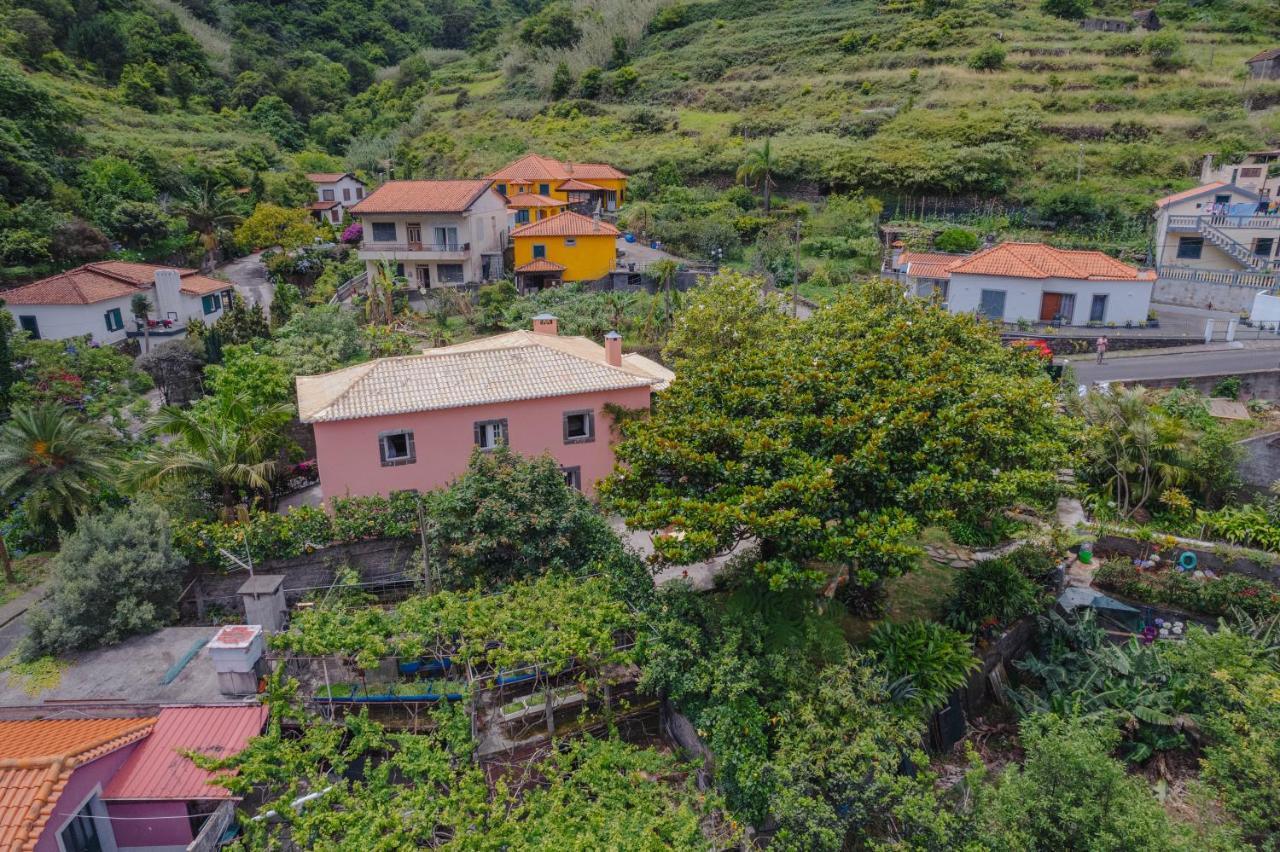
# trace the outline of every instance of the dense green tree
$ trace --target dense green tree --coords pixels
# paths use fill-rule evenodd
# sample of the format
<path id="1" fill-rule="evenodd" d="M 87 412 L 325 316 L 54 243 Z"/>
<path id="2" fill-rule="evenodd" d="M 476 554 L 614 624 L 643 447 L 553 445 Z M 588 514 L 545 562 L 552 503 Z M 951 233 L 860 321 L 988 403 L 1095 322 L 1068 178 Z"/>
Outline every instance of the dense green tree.
<path id="1" fill-rule="evenodd" d="M 575 20 L 572 7 L 567 3 L 556 2 L 548 5 L 536 14 L 525 19 L 519 30 L 519 37 L 522 42 L 534 48 L 565 49 L 574 47 L 582 37 L 582 31 Z"/>
<path id="2" fill-rule="evenodd" d="M 171 622 L 177 616 L 177 604 L 185 569 L 185 561 L 171 546 L 169 518 L 159 507 L 144 501 L 100 515 L 83 517 L 74 533 L 66 536 L 54 564 L 53 594 L 48 601 L 27 614 L 28 635 L 20 646 L 20 655 L 26 659 L 118 643 L 132 635 L 154 631 Z"/>
<path id="3" fill-rule="evenodd" d="M 659 396 L 652 418 L 626 423 L 616 453 L 621 469 L 601 486 L 606 499 L 635 529 L 679 531 L 656 541 L 659 559 L 677 564 L 701 561 L 753 539 L 760 547 L 759 573 L 777 589 L 832 580 L 858 590 L 915 565 L 907 541 L 923 521 L 945 518 L 958 510 L 976 518 L 1035 490 L 1049 489 L 1065 448 L 1063 425 L 1054 408 L 1054 389 L 1037 358 L 1001 346 L 996 330 L 967 315 L 954 315 L 921 300 L 904 300 L 892 286 L 869 286 L 818 311 L 803 324 L 776 319 L 781 331 L 761 341 L 675 363 L 676 381 Z M 720 318 L 708 313 L 704 336 L 734 337 Z M 695 305 L 734 284 L 720 279 L 699 292 Z M 686 324 L 680 334 L 697 331 Z"/>
<path id="4" fill-rule="evenodd" d="M 100 500 L 103 487 L 114 475 L 110 436 L 101 426 L 83 420 L 72 411 L 55 403 L 32 407 L 17 407 L 0 430 L 0 497 L 7 505 L 20 504 L 28 519 L 42 530 L 69 526 L 78 515 L 94 507 Z"/>
<path id="5" fill-rule="evenodd" d="M 952 253 L 962 253 L 975 251 L 979 245 L 979 240 L 976 234 L 968 229 L 957 227 L 950 227 L 943 230 L 934 240 L 934 246 L 938 251 Z"/>
<path id="6" fill-rule="evenodd" d="M 268 203 L 260 203 L 254 210 L 235 230 L 235 240 L 245 248 L 267 248 L 278 247 L 289 251 L 312 243 L 319 233 L 307 210 L 288 208 Z"/>
<path id="7" fill-rule="evenodd" d="M 201 388 L 203 367 L 205 363 L 203 347 L 193 340 L 181 339 L 168 341 L 141 355 L 136 362 L 139 369 L 151 376 L 165 405 L 186 405 L 198 396 Z"/>
<path id="8" fill-rule="evenodd" d="M 253 407 L 246 399 L 213 397 L 209 405 L 194 409 L 181 409 L 170 406 L 162 407 L 146 426 L 148 435 L 167 438 L 167 442 L 153 445 L 145 454 L 134 462 L 129 472 L 129 479 L 136 488 L 144 489 L 169 480 L 196 481 L 207 485 L 220 499 L 224 508 L 233 506 L 243 498 L 262 495 L 271 488 L 278 464 L 273 452 L 280 442 L 279 430 L 293 417 L 293 406 L 285 402 Z"/>
<path id="9" fill-rule="evenodd" d="M 574 84 L 574 77 L 566 62 L 559 62 L 553 73 L 550 89 L 550 97 L 554 100 L 560 100 L 569 94 Z"/>
<path id="10" fill-rule="evenodd" d="M 1043 0 L 1041 7 L 1046 13 L 1061 18 L 1071 20 L 1078 20 L 1083 18 L 1088 14 L 1089 6 L 1089 0 Z"/>
<path id="11" fill-rule="evenodd" d="M 567 486 L 557 462 L 548 455 L 529 460 L 510 451 L 505 444 L 491 451 L 474 451 L 467 471 L 446 489 L 430 495 L 427 541 L 433 561 L 446 584 L 458 588 L 492 588 L 537 576 L 548 571 L 589 571 L 602 562 L 613 563 L 624 558 L 621 546 L 605 519 L 576 491 Z"/>

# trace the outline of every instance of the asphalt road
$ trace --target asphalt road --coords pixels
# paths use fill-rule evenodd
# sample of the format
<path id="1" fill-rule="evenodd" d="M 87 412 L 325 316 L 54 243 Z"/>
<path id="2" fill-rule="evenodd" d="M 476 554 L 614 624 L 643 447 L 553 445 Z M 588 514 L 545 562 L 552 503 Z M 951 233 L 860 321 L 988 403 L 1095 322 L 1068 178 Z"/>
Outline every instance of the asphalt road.
<path id="1" fill-rule="evenodd" d="M 223 275 L 234 284 L 237 292 L 247 305 L 261 304 L 265 310 L 269 309 L 274 289 L 268 279 L 265 266 L 261 260 L 261 252 L 256 252 L 248 256 L 231 261 L 217 268 L 217 272 Z"/>
<path id="2" fill-rule="evenodd" d="M 1151 379 L 1181 378 L 1189 376 L 1240 373 L 1280 368 L 1280 349 L 1246 349 L 1212 352 L 1193 352 L 1153 356 L 1118 357 L 1106 360 L 1098 366 L 1092 356 L 1067 359 L 1081 383 Z"/>

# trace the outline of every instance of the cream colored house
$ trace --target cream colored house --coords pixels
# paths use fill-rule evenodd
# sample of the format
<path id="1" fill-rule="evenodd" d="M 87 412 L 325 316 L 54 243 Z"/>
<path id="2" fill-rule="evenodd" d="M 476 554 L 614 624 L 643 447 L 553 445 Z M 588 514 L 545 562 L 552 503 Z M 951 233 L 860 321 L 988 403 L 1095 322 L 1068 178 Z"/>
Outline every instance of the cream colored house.
<path id="1" fill-rule="evenodd" d="M 508 212 L 506 199 L 494 191 L 491 180 L 389 181 L 351 208 L 350 213 L 360 219 L 364 233 L 357 257 L 365 261 L 369 276 L 375 275 L 380 262 L 394 263 L 396 274 L 405 277 L 415 288 L 424 289 L 490 281 L 503 276 L 503 250 L 507 236 Z"/>
<path id="2" fill-rule="evenodd" d="M 1265 166 L 1255 166 L 1261 170 L 1261 177 L 1249 178 L 1254 188 L 1216 180 L 1192 189 L 1165 197 L 1157 202 L 1154 248 L 1156 269 L 1161 279 L 1259 287 L 1275 286 L 1280 259 L 1280 207 L 1274 199 L 1261 193 L 1274 188 Z M 1244 170 L 1237 165 L 1232 171 Z"/>

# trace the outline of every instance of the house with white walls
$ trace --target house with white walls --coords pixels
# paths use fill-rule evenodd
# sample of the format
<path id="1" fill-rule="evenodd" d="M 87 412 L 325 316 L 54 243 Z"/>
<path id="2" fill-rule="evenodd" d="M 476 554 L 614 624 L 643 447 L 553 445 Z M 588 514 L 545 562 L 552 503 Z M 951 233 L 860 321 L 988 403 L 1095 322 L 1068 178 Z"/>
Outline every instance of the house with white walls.
<path id="1" fill-rule="evenodd" d="M 407 279 L 411 287 L 427 289 L 496 280 L 503 276 L 503 252 L 508 235 L 509 213 L 506 199 L 495 191 L 491 179 L 472 180 L 416 180 L 388 181 L 350 209 L 352 215 L 358 217 L 364 233 L 357 256 L 364 261 L 371 279 L 382 262 L 391 264 L 397 276 Z"/>
<path id="2" fill-rule="evenodd" d="M 198 318 L 209 324 L 219 319 L 227 306 L 233 291 L 231 283 L 208 277 L 193 269 L 179 269 L 119 261 L 94 262 L 23 286 L 0 292 L 6 310 L 14 316 L 18 329 L 37 339 L 63 339 L 88 335 L 97 343 L 111 344 L 146 334 L 157 337 L 184 335 L 188 321 Z M 132 299 L 141 293 L 150 303 L 145 332 L 143 321 L 133 316 Z"/>
<path id="3" fill-rule="evenodd" d="M 1039 243 L 1008 242 L 962 257 L 933 272 L 934 277 L 945 276 L 945 304 L 952 313 L 975 313 L 1002 323 L 1041 322 L 1059 325 L 1141 325 L 1147 321 L 1155 272 L 1132 267 L 1098 251 L 1064 250 Z"/>
<path id="4" fill-rule="evenodd" d="M 351 173 L 307 173 L 307 178 L 311 181 L 316 193 L 316 198 L 308 206 L 312 216 L 319 221 L 326 221 L 336 225 L 341 223 L 350 207 L 357 203 L 365 197 L 367 189 L 365 183 Z"/>

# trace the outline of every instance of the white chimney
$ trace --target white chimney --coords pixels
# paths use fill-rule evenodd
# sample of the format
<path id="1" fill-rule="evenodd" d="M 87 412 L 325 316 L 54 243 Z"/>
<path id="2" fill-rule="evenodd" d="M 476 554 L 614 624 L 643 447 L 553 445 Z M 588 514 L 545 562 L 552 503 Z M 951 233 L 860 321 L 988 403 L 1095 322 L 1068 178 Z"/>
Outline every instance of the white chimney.
<path id="1" fill-rule="evenodd" d="M 611 366 L 616 367 L 621 367 L 622 363 L 622 337 L 617 331 L 611 331 L 605 335 L 605 341 L 604 345 L 605 351 L 606 363 Z"/>
<path id="2" fill-rule="evenodd" d="M 225 695 L 243 695 L 256 693 L 259 678 L 265 671 L 263 664 L 264 643 L 262 627 L 258 625 L 226 625 L 209 642 L 207 646 L 217 677 L 220 691 Z"/>
<path id="3" fill-rule="evenodd" d="M 541 334 L 547 334 L 553 336 L 558 335 L 558 320 L 556 316 L 545 313 L 534 316 L 532 321 L 533 325 L 533 332 Z"/>
<path id="4" fill-rule="evenodd" d="M 182 317 L 180 288 L 181 280 L 179 272 L 173 269 L 157 269 L 154 274 L 155 290 L 153 301 L 153 306 L 158 319 L 162 320 L 169 319 L 180 321 Z"/>

